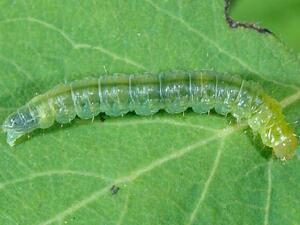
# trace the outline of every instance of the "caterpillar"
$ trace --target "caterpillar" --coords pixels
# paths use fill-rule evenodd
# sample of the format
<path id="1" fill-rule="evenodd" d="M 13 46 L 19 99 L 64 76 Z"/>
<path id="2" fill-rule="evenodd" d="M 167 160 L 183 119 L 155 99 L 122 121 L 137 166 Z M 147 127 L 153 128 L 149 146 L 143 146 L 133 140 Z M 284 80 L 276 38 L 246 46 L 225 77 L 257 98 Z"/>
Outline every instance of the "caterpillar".
<path id="1" fill-rule="evenodd" d="M 13 146 L 18 138 L 38 128 L 46 129 L 53 125 L 55 121 L 62 124 L 69 123 L 77 116 L 83 119 L 92 119 L 101 112 L 113 117 L 120 116 L 132 111 L 139 115 L 146 116 L 152 115 L 162 109 L 171 114 L 184 112 L 188 107 L 197 113 L 206 113 L 213 109 L 219 114 L 224 115 L 231 114 L 239 121 L 245 121 L 255 133 L 259 134 L 264 145 L 273 148 L 274 155 L 283 160 L 290 159 L 295 153 L 297 145 L 297 138 L 289 124 L 285 121 L 280 104 L 274 99 L 267 95 L 257 83 L 245 80 L 235 76 L 230 76 L 211 71 L 185 72 L 178 71 L 173 72 L 154 74 L 147 73 L 141 74 L 121 74 L 105 75 L 98 78 L 90 78 L 74 81 L 68 84 L 61 84 L 41 95 L 35 97 L 7 118 L 2 126 L 3 131 L 7 133 L 7 141 L 9 145 Z"/>

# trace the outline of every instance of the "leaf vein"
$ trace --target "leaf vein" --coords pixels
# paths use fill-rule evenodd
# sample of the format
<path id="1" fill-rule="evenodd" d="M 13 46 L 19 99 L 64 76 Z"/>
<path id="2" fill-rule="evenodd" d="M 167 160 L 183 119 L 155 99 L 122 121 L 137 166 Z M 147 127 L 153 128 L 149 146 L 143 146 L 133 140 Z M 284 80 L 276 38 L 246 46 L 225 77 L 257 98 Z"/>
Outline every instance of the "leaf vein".
<path id="1" fill-rule="evenodd" d="M 203 191 L 202 191 L 198 201 L 194 209 L 191 214 L 189 219 L 186 225 L 191 225 L 194 221 L 200 208 L 201 208 L 202 204 L 204 201 L 208 192 L 210 185 L 215 175 L 219 165 L 222 152 L 224 145 L 224 139 L 222 139 L 219 147 L 216 154 L 215 160 L 212 167 L 211 171 L 204 185 Z"/>
<path id="2" fill-rule="evenodd" d="M 6 182 L 0 183 L 0 191 L 4 189 L 8 186 L 13 185 L 20 183 L 21 183 L 34 180 L 38 178 L 45 177 L 51 177 L 57 175 L 65 176 L 66 175 L 74 175 L 86 177 L 91 177 L 104 180 L 106 181 L 110 181 L 113 179 L 99 175 L 95 173 L 78 171 L 72 170 L 52 170 L 44 172 L 33 173 L 28 176 L 20 178 L 17 178 Z"/>
<path id="3" fill-rule="evenodd" d="M 25 21 L 38 24 L 43 26 L 58 33 L 71 45 L 73 49 L 89 49 L 98 51 L 104 54 L 109 56 L 115 60 L 119 60 L 131 65 L 132 65 L 140 69 L 146 70 L 145 66 L 142 65 L 136 62 L 129 58 L 120 56 L 113 52 L 107 49 L 100 45 L 96 46 L 88 45 L 90 44 L 80 43 L 76 43 L 72 38 L 71 40 L 70 36 L 61 29 L 47 22 L 31 17 L 25 17 L 23 18 L 18 18 L 8 19 L 1 21 L 0 22 L 1 23 L 7 23 L 21 21 Z"/>
<path id="4" fill-rule="evenodd" d="M 163 165 L 168 162 L 182 157 L 188 153 L 191 152 L 197 148 L 207 144 L 215 140 L 222 139 L 243 128 L 243 126 L 238 126 L 240 127 L 235 127 L 231 128 L 221 129 L 217 134 L 206 140 L 202 140 L 192 145 L 190 145 L 165 156 L 154 161 L 145 167 L 140 168 L 132 172 L 128 176 L 124 176 L 116 179 L 105 187 L 93 193 L 87 197 L 75 203 L 69 207 L 65 210 L 57 214 L 51 218 L 38 224 L 42 225 L 48 225 L 59 220 L 61 220 L 65 217 L 75 212 L 89 204 L 95 201 L 100 197 L 109 191 L 109 188 L 113 185 L 117 185 L 119 184 L 132 182 L 141 176 Z"/>
<path id="5" fill-rule="evenodd" d="M 272 167 L 273 161 L 271 158 L 268 164 L 267 171 L 267 194 L 265 208 L 264 213 L 265 211 L 264 221 L 264 225 L 269 225 L 269 221 L 270 207 L 271 202 L 272 186 Z"/>
<path id="6" fill-rule="evenodd" d="M 192 26 L 182 18 L 175 15 L 174 15 L 165 9 L 162 8 L 150 0 L 143 0 L 150 5 L 158 11 L 183 25 L 187 30 L 195 34 L 205 41 L 209 43 L 221 53 L 225 55 L 232 60 L 236 62 L 244 68 L 250 72 L 258 76 L 262 79 L 273 83 L 283 87 L 290 87 L 297 90 L 300 89 L 292 85 L 288 84 L 284 84 L 276 81 L 267 79 L 263 76 L 261 76 L 259 72 L 238 57 L 234 55 L 227 50 L 222 47 L 219 43 L 209 37 L 199 30 L 195 28 Z"/>
<path id="7" fill-rule="evenodd" d="M 129 197 L 129 192 L 126 196 L 126 197 L 123 209 L 117 222 L 116 225 L 122 225 L 124 218 L 127 213 L 128 209 Z"/>

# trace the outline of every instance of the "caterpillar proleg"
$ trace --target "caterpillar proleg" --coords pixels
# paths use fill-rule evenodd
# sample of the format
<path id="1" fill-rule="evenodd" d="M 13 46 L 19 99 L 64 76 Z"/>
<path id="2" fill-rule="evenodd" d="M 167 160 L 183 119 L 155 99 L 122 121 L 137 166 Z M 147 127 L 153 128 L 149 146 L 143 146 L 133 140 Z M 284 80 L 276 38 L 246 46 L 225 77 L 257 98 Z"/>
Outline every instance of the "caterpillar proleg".
<path id="1" fill-rule="evenodd" d="M 55 121 L 62 124 L 71 122 L 77 116 L 83 119 L 93 118 L 101 112 L 113 117 L 120 116 L 132 111 L 139 115 L 144 116 L 152 115 L 162 109 L 171 114 L 184 112 L 187 108 L 191 108 L 198 113 L 206 113 L 213 109 L 219 114 L 223 115 L 232 114 L 239 121 L 245 120 L 253 131 L 260 134 L 263 144 L 272 148 L 275 155 L 281 159 L 289 159 L 294 155 L 297 144 L 297 139 L 293 131 L 284 118 L 281 107 L 277 101 L 266 94 L 261 87 L 254 82 L 241 79 L 234 76 L 223 75 L 212 71 L 186 72 L 175 72 L 152 74 L 121 74 L 105 75 L 98 78 L 88 78 L 72 82 L 68 84 L 60 84 L 44 94 L 35 97 L 14 113 L 8 116 L 2 127 L 7 134 L 7 141 L 9 145 L 13 146 L 18 138 L 38 128 L 45 129 L 53 125 Z"/>

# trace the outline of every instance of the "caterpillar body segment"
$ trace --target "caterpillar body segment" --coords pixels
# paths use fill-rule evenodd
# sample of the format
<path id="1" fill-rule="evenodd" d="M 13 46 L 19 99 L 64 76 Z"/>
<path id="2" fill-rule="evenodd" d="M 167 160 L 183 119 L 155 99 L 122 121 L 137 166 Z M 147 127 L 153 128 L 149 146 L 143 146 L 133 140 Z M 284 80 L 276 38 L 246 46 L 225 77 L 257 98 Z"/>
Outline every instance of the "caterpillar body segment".
<path id="1" fill-rule="evenodd" d="M 151 115 L 162 109 L 171 114 L 184 112 L 187 108 L 191 108 L 198 113 L 206 113 L 213 109 L 218 113 L 222 115 L 232 114 L 238 121 L 246 120 L 253 131 L 259 133 L 264 144 L 272 148 L 276 156 L 282 159 L 289 159 L 294 155 L 297 144 L 297 140 L 291 128 L 285 120 L 279 103 L 265 93 L 261 87 L 252 81 L 248 81 L 232 76 L 227 76 L 213 72 L 202 71 L 198 72 L 173 72 L 156 74 L 136 74 L 130 75 L 122 74 L 106 75 L 99 78 L 89 78 L 73 82 L 69 84 L 61 84 L 47 92 L 34 98 L 7 118 L 3 125 L 3 129 L 7 134 L 7 142 L 12 146 L 19 137 L 38 128 L 45 129 L 53 125 L 55 121 L 62 124 L 71 122 L 77 116 L 83 119 L 90 119 L 102 112 L 110 116 L 120 116 L 134 110 L 138 115 L 145 116 Z"/>

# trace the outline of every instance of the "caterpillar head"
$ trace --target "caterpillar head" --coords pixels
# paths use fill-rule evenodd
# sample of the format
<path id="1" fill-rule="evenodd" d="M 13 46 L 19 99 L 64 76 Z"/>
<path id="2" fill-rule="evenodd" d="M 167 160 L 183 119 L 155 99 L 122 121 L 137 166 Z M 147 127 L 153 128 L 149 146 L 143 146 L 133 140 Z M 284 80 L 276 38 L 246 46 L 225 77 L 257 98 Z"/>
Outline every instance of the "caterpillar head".
<path id="1" fill-rule="evenodd" d="M 295 155 L 295 153 L 297 146 L 298 142 L 296 136 L 293 134 L 289 135 L 291 136 L 286 137 L 278 144 L 273 147 L 274 152 L 276 156 L 282 160 L 287 160 L 291 158 Z"/>
<path id="2" fill-rule="evenodd" d="M 15 143 L 16 139 L 17 139 L 26 133 L 30 132 L 32 130 L 37 127 L 38 123 L 37 119 L 33 117 L 28 107 L 23 107 L 16 112 L 8 116 L 8 118 L 7 118 L 2 126 L 3 131 L 8 134 L 7 135 L 7 141 L 9 145 L 13 146 Z"/>

